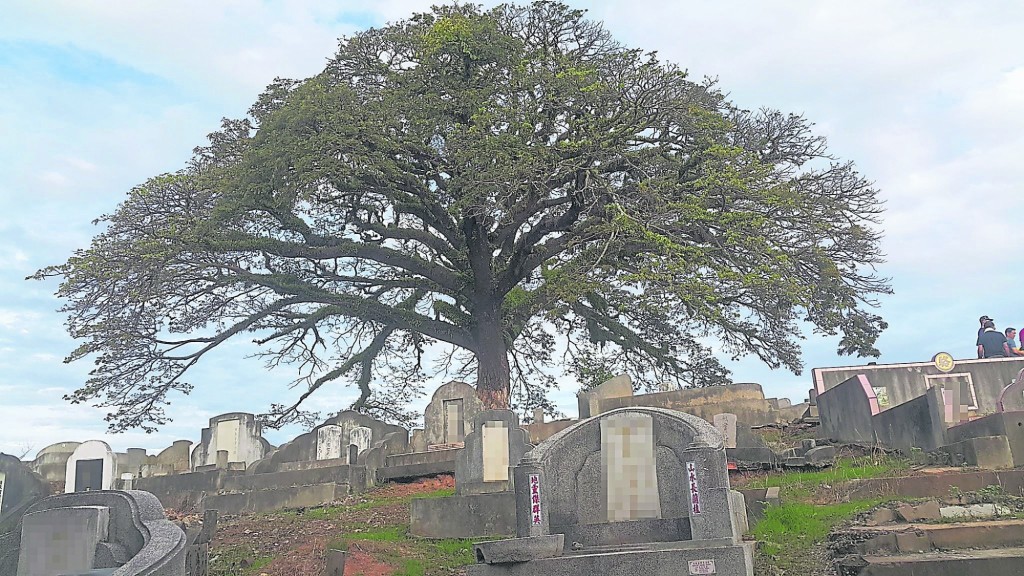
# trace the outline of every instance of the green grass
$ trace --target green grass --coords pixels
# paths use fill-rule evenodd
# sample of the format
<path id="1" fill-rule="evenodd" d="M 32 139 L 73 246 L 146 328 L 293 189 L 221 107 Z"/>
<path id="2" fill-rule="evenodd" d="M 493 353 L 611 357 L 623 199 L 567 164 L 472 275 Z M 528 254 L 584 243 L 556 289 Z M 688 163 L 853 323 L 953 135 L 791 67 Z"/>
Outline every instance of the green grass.
<path id="1" fill-rule="evenodd" d="M 765 516 L 753 529 L 752 534 L 760 542 L 758 553 L 767 557 L 771 565 L 788 573 L 809 575 L 817 573 L 821 569 L 820 559 L 816 557 L 826 537 L 833 528 L 882 503 L 884 499 L 876 499 L 826 505 L 816 505 L 805 503 L 793 503 L 767 507 Z"/>
<path id="2" fill-rule="evenodd" d="M 383 506 L 407 503 L 416 498 L 441 498 L 454 495 L 454 488 L 443 488 L 438 490 L 413 496 L 391 497 L 376 497 L 370 492 L 364 501 L 352 505 L 326 506 L 305 509 L 301 514 L 295 510 L 290 510 L 270 513 L 274 514 L 320 520 L 328 520 L 333 519 L 346 512 L 361 511 Z"/>
<path id="3" fill-rule="evenodd" d="M 363 540 L 385 542 L 396 542 L 408 540 L 408 525 L 401 525 L 399 526 L 387 526 L 374 530 L 346 533 L 343 538 L 345 540 Z"/>
<path id="4" fill-rule="evenodd" d="M 791 471 L 770 474 L 762 478 L 756 478 L 741 488 L 758 488 L 779 487 L 782 500 L 786 502 L 808 500 L 812 498 L 816 490 L 823 486 L 832 486 L 850 480 L 884 477 L 895 475 L 908 468 L 909 464 L 906 460 L 886 456 L 877 458 L 865 457 L 837 459 L 833 466 L 825 469 L 812 471 Z"/>

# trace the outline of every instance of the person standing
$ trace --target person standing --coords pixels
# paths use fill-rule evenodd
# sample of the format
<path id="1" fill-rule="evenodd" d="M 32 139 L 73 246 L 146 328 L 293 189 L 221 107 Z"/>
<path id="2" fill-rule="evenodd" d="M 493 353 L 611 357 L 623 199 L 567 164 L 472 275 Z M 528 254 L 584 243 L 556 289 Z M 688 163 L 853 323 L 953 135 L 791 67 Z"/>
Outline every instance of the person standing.
<path id="1" fill-rule="evenodd" d="M 985 330 L 984 325 L 986 321 L 992 321 L 994 324 L 994 320 L 986 315 L 984 315 L 979 318 L 979 324 L 980 326 L 978 330 L 977 337 L 976 346 L 981 346 L 981 337 Z"/>
<path id="2" fill-rule="evenodd" d="M 1024 356 L 1024 351 L 1021 351 L 1016 341 L 1017 330 L 1011 327 L 1007 327 L 1004 332 L 1007 340 L 1007 344 L 1010 356 Z"/>
<path id="3" fill-rule="evenodd" d="M 982 325 L 983 331 L 979 337 L 979 343 L 977 349 L 979 358 L 1009 357 L 1011 354 L 1005 334 L 996 330 L 994 323 L 991 319 L 985 321 Z"/>

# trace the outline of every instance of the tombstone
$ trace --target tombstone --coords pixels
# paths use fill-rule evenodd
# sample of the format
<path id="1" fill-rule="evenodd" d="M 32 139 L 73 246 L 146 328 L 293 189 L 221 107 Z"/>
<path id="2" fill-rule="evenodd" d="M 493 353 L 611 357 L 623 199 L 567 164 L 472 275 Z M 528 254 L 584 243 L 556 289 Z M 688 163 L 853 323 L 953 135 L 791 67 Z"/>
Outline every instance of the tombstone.
<path id="1" fill-rule="evenodd" d="M 1013 381 L 1001 391 L 998 402 L 998 412 L 1020 411 L 1024 410 L 1024 369 L 1022 369 Z"/>
<path id="2" fill-rule="evenodd" d="M 113 488 L 117 460 L 115 455 L 106 442 L 95 440 L 83 442 L 73 453 L 66 463 L 65 493 L 105 490 Z"/>
<path id="3" fill-rule="evenodd" d="M 17 543 L 22 518 L 26 510 L 36 502 L 50 494 L 50 484 L 15 457 L 0 452 L 0 575 L 13 574 L 17 563 Z"/>
<path id="4" fill-rule="evenodd" d="M 205 510 L 201 527 L 190 527 L 186 532 L 186 539 L 187 543 L 185 559 L 185 576 L 208 576 L 209 567 L 209 546 L 216 531 L 218 516 L 218 510 Z"/>
<path id="5" fill-rule="evenodd" d="M 517 415 L 509 410 L 485 410 L 478 413 L 471 423 L 473 431 L 465 437 L 465 446 L 458 452 L 455 462 L 455 495 L 443 498 L 429 498 L 413 499 L 411 506 L 410 532 L 415 536 L 431 538 L 469 538 L 514 533 L 516 524 L 516 505 L 510 466 L 516 465 L 527 451 L 532 449 L 527 432 L 520 427 Z"/>
<path id="6" fill-rule="evenodd" d="M 535 408 L 533 414 L 532 423 L 545 423 L 545 412 L 543 408 Z"/>
<path id="7" fill-rule="evenodd" d="M 372 430 L 367 427 L 354 427 L 349 433 L 349 441 L 348 445 L 349 463 L 353 465 L 357 463 L 357 458 L 358 454 L 370 448 L 372 437 Z M 352 457 L 352 448 L 355 448 L 355 452 L 356 457 Z"/>
<path id="8" fill-rule="evenodd" d="M 98 570 L 120 574 L 150 574 L 164 576 L 185 576 L 185 557 L 186 539 L 183 531 L 165 518 L 160 502 L 150 493 L 138 491 L 98 491 L 71 493 L 50 497 L 38 502 L 28 510 L 23 520 L 16 575 L 21 576 L 49 576 L 55 574 L 78 574 Z"/>
<path id="9" fill-rule="evenodd" d="M 737 448 L 737 415 L 729 413 L 716 414 L 713 418 L 713 423 L 716 429 L 723 435 L 726 448 Z"/>
<path id="10" fill-rule="evenodd" d="M 274 449 L 262 436 L 262 428 L 251 413 L 229 413 L 213 417 L 209 422 L 209 427 L 202 430 L 200 442 L 192 452 L 192 466 L 193 470 L 203 466 L 216 466 L 218 451 L 227 451 L 228 462 L 242 462 L 249 465 L 263 458 Z"/>
<path id="11" fill-rule="evenodd" d="M 544 441 L 525 456 L 514 470 L 518 538 L 474 545 L 478 563 L 468 569 L 470 576 L 556 574 L 661 574 L 710 573 L 752 576 L 753 543 L 741 541 L 747 521 L 741 493 L 730 491 L 723 436 L 705 420 L 684 413 L 655 408 L 629 407 L 612 411 L 584 420 Z"/>
<path id="12" fill-rule="evenodd" d="M 525 453 L 533 447 L 528 440 L 528 434 L 519 425 L 517 414 L 509 410 L 486 410 L 477 414 L 473 421 L 474 432 L 466 437 L 464 449 L 458 454 L 456 461 L 456 494 L 480 494 L 507 491 L 512 489 L 510 466 L 516 465 Z"/>
<path id="13" fill-rule="evenodd" d="M 63 482 L 65 478 L 67 461 L 80 444 L 79 442 L 60 442 L 48 446 L 39 451 L 31 464 L 31 468 L 48 482 Z"/>
<path id="14" fill-rule="evenodd" d="M 128 473 L 123 473 L 120 475 L 121 485 L 121 489 L 125 490 L 129 490 L 133 489 L 133 482 L 135 478 L 134 474 Z"/>
<path id="15" fill-rule="evenodd" d="M 610 398 L 616 398 L 628 396 L 632 396 L 634 392 L 632 380 L 626 373 L 614 377 L 587 391 L 582 391 L 577 394 L 579 414 L 580 419 L 588 418 L 600 412 L 600 400 Z"/>
<path id="16" fill-rule="evenodd" d="M 441 386 L 436 390 L 424 411 L 424 438 L 429 451 L 431 446 L 439 446 L 456 447 L 464 441 L 466 435 L 472 432 L 471 425 L 474 418 L 484 407 L 478 398 L 474 387 L 462 382 L 452 381 Z"/>
<path id="17" fill-rule="evenodd" d="M 342 457 L 342 440 L 344 433 L 344 429 L 340 426 L 328 424 L 321 427 L 317 430 L 316 460 L 338 459 Z"/>

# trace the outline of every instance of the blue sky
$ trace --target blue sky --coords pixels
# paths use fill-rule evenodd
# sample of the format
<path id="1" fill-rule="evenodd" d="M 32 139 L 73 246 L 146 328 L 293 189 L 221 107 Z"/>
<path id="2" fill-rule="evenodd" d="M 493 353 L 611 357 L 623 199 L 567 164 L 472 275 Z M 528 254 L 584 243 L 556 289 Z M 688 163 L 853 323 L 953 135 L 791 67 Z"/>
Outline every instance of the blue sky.
<path id="1" fill-rule="evenodd" d="M 65 335 L 52 282 L 27 282 L 23 278 L 42 266 L 61 262 L 98 232 L 90 221 L 113 210 L 131 187 L 156 174 L 178 169 L 223 117 L 239 117 L 274 76 L 306 77 L 319 71 L 342 35 L 410 15 L 438 1 L 314 2 L 66 0 L 7 0 L 0 29 L 0 451 L 17 453 L 65 440 L 107 439 L 118 451 L 131 446 L 160 449 L 179 438 L 195 440 L 209 416 L 229 411 L 261 411 L 272 401 L 295 395 L 286 386 L 291 374 L 265 372 L 246 343 L 225 348 L 199 366 L 192 396 L 174 398 L 169 413 L 175 421 L 156 434 L 106 435 L 102 410 L 66 404 L 60 396 L 82 385 L 90 365 L 60 363 L 75 344 Z M 922 361 L 941 350 L 970 358 L 979 314 L 993 315 L 1001 325 L 1024 325 L 1024 311 L 1017 303 L 1024 288 L 1024 200 L 1020 194 L 1024 133 L 1024 9 L 1020 2 L 873 2 L 607 1 L 574 4 L 589 8 L 624 43 L 652 50 L 690 70 L 693 77 L 714 76 L 739 105 L 805 113 L 829 139 L 832 152 L 852 161 L 877 184 L 886 202 L 883 274 L 892 277 L 896 294 L 883 300 L 881 313 L 892 325 L 879 341 L 885 362 Z M 808 335 L 804 348 L 805 374 L 772 371 L 750 360 L 734 363 L 734 380 L 761 382 L 768 394 L 802 400 L 810 386 L 809 368 L 863 362 L 835 356 L 836 339 Z M 339 387 L 313 397 L 316 410 L 341 409 L 354 399 L 353 391 Z M 569 383 L 556 396 L 564 412 L 575 416 L 575 386 Z M 297 429 L 267 434 L 274 443 L 287 441 Z"/>

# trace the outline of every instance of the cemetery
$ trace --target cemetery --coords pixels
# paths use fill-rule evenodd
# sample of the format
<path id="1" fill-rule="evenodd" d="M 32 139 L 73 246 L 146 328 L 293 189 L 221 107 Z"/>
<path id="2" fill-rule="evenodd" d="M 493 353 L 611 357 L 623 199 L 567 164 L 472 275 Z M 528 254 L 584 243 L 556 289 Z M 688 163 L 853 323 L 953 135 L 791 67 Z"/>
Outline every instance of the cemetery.
<path id="1" fill-rule="evenodd" d="M 10 433 L 0 454 L 0 576 L 998 576 L 1024 574 L 1024 351 L 1005 304 L 987 303 L 977 326 L 964 278 L 1020 286 L 1016 253 L 985 248 L 1004 238 L 1017 197 L 1002 192 L 1002 211 L 976 199 L 1012 187 L 1019 138 L 1012 128 L 1022 67 L 1012 18 L 994 10 L 779 6 L 742 10 L 716 6 L 538 1 L 515 4 L 445 1 L 402 19 L 407 3 L 230 3 L 183 11 L 176 5 L 62 3 L 60 11 L 20 2 L 2 31 L 12 169 L 1 184 L 15 219 L 0 228 L 0 261 L 34 289 L 1 281 L 13 296 L 0 307 L 0 412 Z M 781 102 L 823 114 L 821 119 L 756 104 L 757 89 Z M 970 316 L 963 350 L 948 336 Z M 327 61 L 294 62 L 328 45 Z M 267 86 L 246 109 L 238 104 L 256 86 Z M 57 304 L 62 331 L 41 310 Z M 897 281 L 890 265 L 913 270 Z"/>
<path id="2" fill-rule="evenodd" d="M 193 442 L 179 439 L 154 456 L 133 447 L 119 453 L 99 440 L 70 441 L 43 448 L 31 461 L 0 454 L 0 574 L 14 576 L 80 570 L 114 574 L 226 574 L 217 541 L 218 515 L 230 533 L 256 518 L 313 510 L 343 517 L 364 505 L 387 512 L 402 532 L 399 544 L 436 555 L 430 542 L 459 542 L 469 574 L 676 574 L 680 565 L 691 573 L 760 575 L 767 560 L 801 563 L 772 548 L 788 536 L 769 532 L 774 516 L 807 496 L 856 503 L 857 514 L 834 529 L 826 563 L 842 575 L 911 574 L 913 569 L 969 570 L 1024 563 L 1024 369 L 1003 384 L 976 378 L 925 378 L 933 385 L 904 402 L 871 379 L 881 373 L 873 366 L 798 403 L 764 398 L 759 385 L 743 384 L 707 390 L 635 394 L 629 377 L 617 377 L 578 395 L 581 418 L 548 421 L 538 412 L 525 426 L 513 410 L 483 410 L 472 386 L 455 381 L 439 387 L 424 412 L 424 428 L 411 430 L 345 410 L 280 446 L 270 445 L 251 413 L 216 415 Z M 350 552 L 327 553 L 334 565 L 376 561 L 349 542 Z M 396 500 L 377 496 L 403 487 L 408 495 Z M 985 404 L 977 402 L 978 389 L 997 389 Z M 358 543 L 360 530 L 353 525 L 340 536 Z M 801 491 L 771 483 L 796 478 Z M 52 542 L 74 540 L 55 555 Z M 191 526 L 167 518 L 193 517 Z"/>

